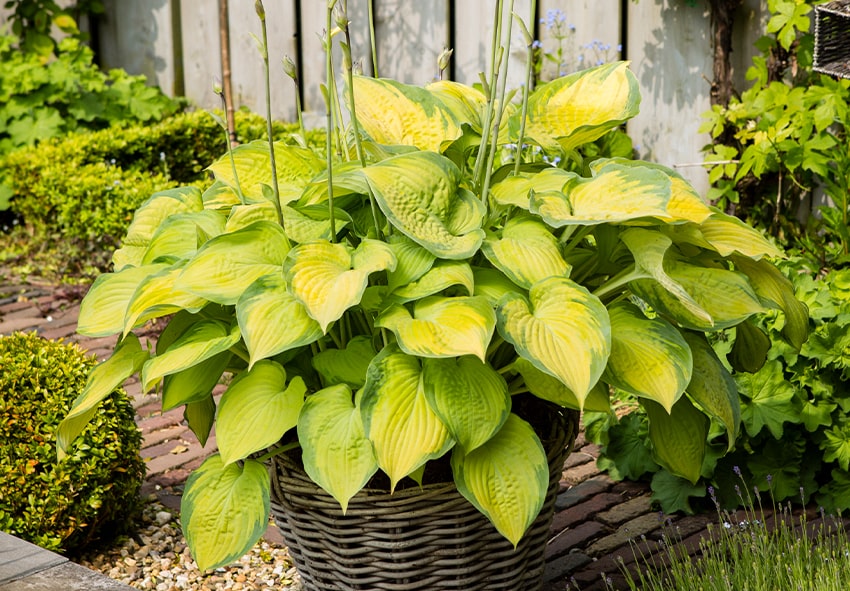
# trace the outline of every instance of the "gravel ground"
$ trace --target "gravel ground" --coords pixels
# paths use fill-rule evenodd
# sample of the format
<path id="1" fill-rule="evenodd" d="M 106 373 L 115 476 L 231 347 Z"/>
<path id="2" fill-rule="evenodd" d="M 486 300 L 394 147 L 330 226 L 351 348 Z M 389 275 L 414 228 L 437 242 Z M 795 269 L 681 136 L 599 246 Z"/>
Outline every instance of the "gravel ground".
<path id="1" fill-rule="evenodd" d="M 301 589 L 299 578 L 285 547 L 261 541 L 245 556 L 235 563 L 206 574 L 200 572 L 190 554 L 176 517 L 158 502 L 152 501 L 146 505 L 139 528 L 134 534 L 119 541 L 114 547 L 83 557 L 78 563 L 138 589 L 160 591 L 197 590 L 202 591 L 243 591 L 252 590 L 297 591 Z"/>

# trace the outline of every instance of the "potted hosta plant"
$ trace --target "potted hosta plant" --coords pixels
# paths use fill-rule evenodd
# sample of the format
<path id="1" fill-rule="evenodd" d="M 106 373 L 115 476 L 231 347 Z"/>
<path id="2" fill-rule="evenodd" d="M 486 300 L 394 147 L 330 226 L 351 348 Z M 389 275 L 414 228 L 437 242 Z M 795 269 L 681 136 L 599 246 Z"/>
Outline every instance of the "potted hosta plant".
<path id="1" fill-rule="evenodd" d="M 554 494 L 577 409 L 607 410 L 614 388 L 638 394 L 650 415 L 649 439 L 657 456 L 674 474 L 696 481 L 709 433 L 734 441 L 740 414 L 735 384 L 707 341 L 706 333 L 734 326 L 749 335 L 748 318 L 772 307 L 786 314 L 785 335 L 798 346 L 805 337 L 806 315 L 787 282 L 767 260 L 781 253 L 751 227 L 708 207 L 678 173 L 653 163 L 613 157 L 586 160 L 582 147 L 617 128 L 639 110 L 638 84 L 626 63 L 611 63 L 552 81 L 510 103 L 504 96 L 504 69 L 483 90 L 445 80 L 422 87 L 349 74 L 346 84 L 347 125 L 329 115 L 327 154 L 278 143 L 251 143 L 237 147 L 209 167 L 216 180 L 205 192 L 190 186 L 155 194 L 138 209 L 110 272 L 98 278 L 81 305 L 79 331 L 85 335 L 121 335 L 113 355 L 94 370 L 85 390 L 60 428 L 60 449 L 65 451 L 106 394 L 137 372 L 146 391 L 160 386 L 164 409 L 184 406 L 188 424 L 204 442 L 215 422 L 218 450 L 186 482 L 181 519 L 188 542 L 201 570 L 229 563 L 248 550 L 266 528 L 272 504 L 308 589 L 374 589 L 378 580 L 424 590 L 466 579 L 466 589 L 536 588 L 544 549 L 526 550 L 530 573 L 509 562 L 532 532 L 545 542 Z M 146 350 L 133 332 L 156 318 L 168 318 L 152 350 Z M 442 495 L 451 491 L 430 514 L 413 497 Z M 477 543 L 478 534 L 498 537 L 498 549 Z M 451 550 L 416 552 L 431 542 L 450 544 Z M 474 563 L 459 566 L 453 558 L 465 551 Z M 338 586 L 317 570 L 337 569 Z M 441 561 L 451 566 L 435 573 L 427 565 Z M 212 391 L 222 381 L 227 387 L 218 401 Z M 370 527 L 394 538 L 374 540 Z"/>

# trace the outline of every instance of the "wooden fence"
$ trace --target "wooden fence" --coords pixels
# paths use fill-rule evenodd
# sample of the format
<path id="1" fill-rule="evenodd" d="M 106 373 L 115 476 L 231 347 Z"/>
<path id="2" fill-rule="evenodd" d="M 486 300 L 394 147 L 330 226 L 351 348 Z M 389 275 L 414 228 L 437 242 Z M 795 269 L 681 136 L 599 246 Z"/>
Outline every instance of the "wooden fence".
<path id="1" fill-rule="evenodd" d="M 705 1 L 667 0 L 537 0 L 537 14 L 532 18 L 529 0 L 515 0 L 515 12 L 530 23 L 545 52 L 554 53 L 559 45 L 552 16 L 561 11 L 565 63 L 561 69 L 579 68 L 582 53 L 586 64 L 601 59 L 628 59 L 639 81 L 643 98 L 640 114 L 627 127 L 642 157 L 679 168 L 703 192 L 707 187 L 706 171 L 695 164 L 702 160 L 701 149 L 710 139 L 698 133 L 702 113 L 709 108 L 709 84 L 712 74 L 710 23 Z M 144 74 L 171 95 L 184 95 L 203 109 L 219 106 L 212 89 L 221 72 L 219 0 L 105 0 L 106 11 L 92 28 L 99 58 L 105 67 L 121 67 L 134 74 Z M 373 0 L 378 74 L 411 83 L 426 83 L 437 76 L 437 57 L 445 47 L 454 49 L 449 75 L 460 82 L 473 83 L 487 67 L 495 0 Z M 325 0 L 265 0 L 272 71 L 273 116 L 293 121 L 295 114 L 294 84 L 284 75 L 281 63 L 285 55 L 297 61 L 304 86 L 303 96 L 305 112 L 324 112 L 320 89 L 325 74 L 320 35 L 325 27 Z M 260 36 L 260 26 L 254 10 L 254 0 L 228 0 L 229 47 L 235 104 L 264 112 L 263 67 L 252 34 Z M 743 76 L 751 59 L 753 43 L 763 29 L 766 12 L 763 0 L 746 0 L 734 23 L 738 37 L 733 57 L 739 89 L 745 87 Z M 368 74 L 372 71 L 366 0 L 348 0 L 353 56 Z M 518 86 L 523 76 L 526 46 L 517 27 L 510 56 L 509 85 Z"/>

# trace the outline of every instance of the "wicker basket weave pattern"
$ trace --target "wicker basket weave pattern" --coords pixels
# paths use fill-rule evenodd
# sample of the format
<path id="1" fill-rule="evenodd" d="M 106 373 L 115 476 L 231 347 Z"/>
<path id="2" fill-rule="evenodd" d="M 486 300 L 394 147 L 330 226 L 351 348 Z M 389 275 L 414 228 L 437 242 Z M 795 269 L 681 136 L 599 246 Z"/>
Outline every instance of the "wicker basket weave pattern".
<path id="1" fill-rule="evenodd" d="M 282 454 L 272 459 L 272 512 L 302 579 L 305 591 L 402 591 L 430 590 L 481 591 L 536 591 L 542 584 L 545 549 L 552 520 L 554 504 L 565 461 L 577 434 L 578 413 L 559 410 L 552 434 L 544 439 L 550 470 L 550 483 L 543 509 L 516 548 L 500 535 L 488 520 L 460 495 L 453 483 L 432 484 L 400 490 L 392 494 L 379 490 L 365 489 L 351 498 L 345 516 L 334 499 L 309 479 L 296 457 Z"/>
<path id="2" fill-rule="evenodd" d="M 838 77 L 850 78 L 850 0 L 836 0 L 815 7 L 815 41 L 813 69 L 818 72 Z"/>

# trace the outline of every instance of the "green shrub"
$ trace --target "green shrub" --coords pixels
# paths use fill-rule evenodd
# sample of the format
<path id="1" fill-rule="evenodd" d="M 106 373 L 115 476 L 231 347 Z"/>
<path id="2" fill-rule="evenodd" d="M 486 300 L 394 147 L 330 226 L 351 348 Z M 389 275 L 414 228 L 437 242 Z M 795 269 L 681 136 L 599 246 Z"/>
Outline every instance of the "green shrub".
<path id="1" fill-rule="evenodd" d="M 110 394 L 67 457 L 58 463 L 55 435 L 56 428 L 82 390 L 95 359 L 87 356 L 76 346 L 43 339 L 34 333 L 0 337 L 0 498 L 0 529 L 53 551 L 73 553 L 116 533 L 134 516 L 140 505 L 137 493 L 145 475 L 145 465 L 139 455 L 141 436 L 134 422 L 134 411 L 123 391 L 117 390 Z"/>

